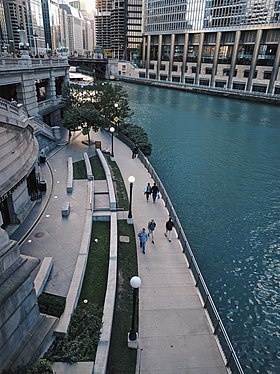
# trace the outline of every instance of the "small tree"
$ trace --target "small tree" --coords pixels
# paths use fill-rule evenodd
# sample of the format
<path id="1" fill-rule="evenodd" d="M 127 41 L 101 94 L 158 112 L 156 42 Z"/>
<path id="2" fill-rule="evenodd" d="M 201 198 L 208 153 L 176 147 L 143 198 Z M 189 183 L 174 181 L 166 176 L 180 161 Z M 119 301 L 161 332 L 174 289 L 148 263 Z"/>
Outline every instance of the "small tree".
<path id="1" fill-rule="evenodd" d="M 83 134 L 88 136 L 88 144 L 90 144 L 90 129 L 93 129 L 93 131 L 97 132 L 99 128 L 103 128 L 106 127 L 107 123 L 100 115 L 100 114 L 95 108 L 93 104 L 89 103 L 82 105 L 78 107 L 75 107 L 66 111 L 64 121 L 64 126 L 70 131 L 74 131 L 80 129 L 82 129 Z"/>

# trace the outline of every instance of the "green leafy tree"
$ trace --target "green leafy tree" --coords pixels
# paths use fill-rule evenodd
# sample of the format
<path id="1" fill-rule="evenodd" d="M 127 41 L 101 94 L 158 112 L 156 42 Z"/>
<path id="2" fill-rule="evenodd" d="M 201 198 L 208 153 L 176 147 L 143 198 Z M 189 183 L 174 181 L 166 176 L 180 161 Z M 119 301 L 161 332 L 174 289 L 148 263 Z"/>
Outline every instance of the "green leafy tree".
<path id="1" fill-rule="evenodd" d="M 88 136 L 88 141 L 90 144 L 90 129 L 93 129 L 93 131 L 97 132 L 99 128 L 103 128 L 106 127 L 107 123 L 104 119 L 96 109 L 92 103 L 87 103 L 67 110 L 65 113 L 64 122 L 64 126 L 70 131 L 74 131 L 82 129 L 83 134 Z"/>
<path id="2" fill-rule="evenodd" d="M 129 119 L 133 114 L 132 110 L 131 110 L 129 105 L 128 96 L 126 92 L 122 86 L 118 84 L 104 83 L 103 85 L 102 83 L 97 86 L 98 88 L 96 92 L 96 106 L 99 111 L 104 118 L 108 121 L 108 127 L 115 117 L 119 117 L 120 123 L 123 123 Z"/>

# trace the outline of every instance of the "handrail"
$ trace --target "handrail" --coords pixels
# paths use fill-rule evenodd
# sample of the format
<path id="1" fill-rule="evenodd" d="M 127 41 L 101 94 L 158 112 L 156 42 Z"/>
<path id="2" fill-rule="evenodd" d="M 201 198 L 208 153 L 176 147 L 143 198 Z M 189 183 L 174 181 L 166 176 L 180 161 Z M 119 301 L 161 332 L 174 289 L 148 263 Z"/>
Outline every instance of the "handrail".
<path id="1" fill-rule="evenodd" d="M 243 370 L 224 326 L 222 322 L 213 300 L 207 287 L 196 260 L 178 217 L 167 193 L 161 181 L 152 165 L 143 153 L 139 150 L 138 156 L 141 161 L 150 174 L 152 178 L 158 186 L 161 193 L 161 196 L 169 213 L 174 223 L 174 227 L 176 230 L 178 238 L 182 244 L 183 252 L 187 259 L 189 268 L 195 281 L 195 285 L 198 289 L 203 306 L 207 313 L 212 325 L 213 334 L 216 336 L 223 354 L 226 367 L 230 369 L 232 373 L 244 374 Z M 135 144 L 123 134 L 119 132 L 118 138 L 133 150 Z"/>

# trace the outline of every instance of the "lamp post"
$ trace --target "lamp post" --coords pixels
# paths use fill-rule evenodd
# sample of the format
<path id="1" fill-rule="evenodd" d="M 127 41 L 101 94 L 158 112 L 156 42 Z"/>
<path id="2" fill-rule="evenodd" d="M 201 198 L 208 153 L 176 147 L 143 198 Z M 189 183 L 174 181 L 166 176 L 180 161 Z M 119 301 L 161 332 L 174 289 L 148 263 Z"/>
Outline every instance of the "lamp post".
<path id="1" fill-rule="evenodd" d="M 137 340 L 138 334 L 136 330 L 136 315 L 137 301 L 139 290 L 140 285 L 141 287 L 141 279 L 137 276 L 133 276 L 130 281 L 130 285 L 132 286 L 133 290 L 133 307 L 132 316 L 131 327 L 130 331 L 128 335 L 128 344 L 129 348 L 137 348 L 138 345 Z"/>
<path id="2" fill-rule="evenodd" d="M 110 126 L 111 137 L 112 135 L 111 142 L 111 156 L 113 159 L 114 155 L 113 142 L 113 140 L 114 134 L 115 130 L 116 129 L 112 126 L 111 128 Z"/>
<path id="3" fill-rule="evenodd" d="M 131 219 L 132 217 L 132 195 L 133 183 L 135 182 L 135 178 L 134 176 L 130 176 L 128 179 L 128 180 L 130 184 L 130 192 L 129 205 L 129 209 L 128 218 Z"/>
<path id="4" fill-rule="evenodd" d="M 119 107 L 118 103 L 114 103 L 115 113 L 114 122 L 116 123 L 117 127 L 117 135 L 118 133 L 118 129 L 119 131 L 118 126 L 119 119 L 118 116 L 118 107 Z"/>

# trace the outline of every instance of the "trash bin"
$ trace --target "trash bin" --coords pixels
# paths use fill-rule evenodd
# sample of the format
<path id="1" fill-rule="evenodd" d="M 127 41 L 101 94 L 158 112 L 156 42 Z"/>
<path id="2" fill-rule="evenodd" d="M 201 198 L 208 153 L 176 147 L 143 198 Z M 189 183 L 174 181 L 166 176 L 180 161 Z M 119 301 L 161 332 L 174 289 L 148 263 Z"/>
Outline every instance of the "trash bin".
<path id="1" fill-rule="evenodd" d="M 45 192 L 47 187 L 47 181 L 45 180 L 40 180 L 39 184 L 40 190 L 41 192 Z"/>
<path id="2" fill-rule="evenodd" d="M 46 162 L 46 156 L 44 155 L 40 155 L 39 158 L 39 162 L 43 164 Z"/>
<path id="3" fill-rule="evenodd" d="M 97 149 L 101 149 L 101 141 L 95 141 L 95 148 Z"/>

